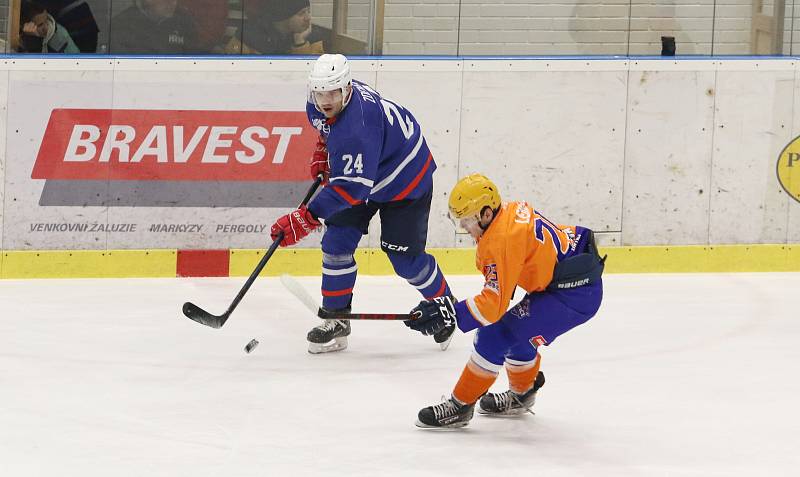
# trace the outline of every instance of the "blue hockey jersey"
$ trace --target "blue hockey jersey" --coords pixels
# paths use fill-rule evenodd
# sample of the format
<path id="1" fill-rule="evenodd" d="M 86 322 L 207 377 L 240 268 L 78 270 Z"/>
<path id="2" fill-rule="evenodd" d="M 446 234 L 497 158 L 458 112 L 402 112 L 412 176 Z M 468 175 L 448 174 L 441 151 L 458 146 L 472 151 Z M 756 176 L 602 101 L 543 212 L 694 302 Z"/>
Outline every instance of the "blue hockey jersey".
<path id="1" fill-rule="evenodd" d="M 308 205 L 309 210 L 318 217 L 325 219 L 342 210 L 362 203 L 367 200 L 378 202 L 389 202 L 420 197 L 432 187 L 432 174 L 436 167 L 419 125 L 411 113 L 399 104 L 381 97 L 379 93 L 364 83 L 353 80 L 353 89 L 349 103 L 335 118 L 328 119 L 309 101 L 307 105 L 307 114 L 310 122 L 326 140 L 331 171 L 330 182 Z"/>

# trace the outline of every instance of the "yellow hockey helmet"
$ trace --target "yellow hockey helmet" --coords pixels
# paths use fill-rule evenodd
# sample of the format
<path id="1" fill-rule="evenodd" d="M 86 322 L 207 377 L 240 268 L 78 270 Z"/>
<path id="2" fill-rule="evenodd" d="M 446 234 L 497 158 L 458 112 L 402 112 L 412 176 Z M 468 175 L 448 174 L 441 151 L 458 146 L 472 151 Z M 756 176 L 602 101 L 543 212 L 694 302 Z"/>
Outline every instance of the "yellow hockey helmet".
<path id="1" fill-rule="evenodd" d="M 493 210 L 497 210 L 501 204 L 501 198 L 498 189 L 494 183 L 482 174 L 475 173 L 467 176 L 459 180 L 453 188 L 450 194 L 448 202 L 450 217 L 457 221 L 465 218 L 480 215 L 483 209 L 488 206 Z"/>

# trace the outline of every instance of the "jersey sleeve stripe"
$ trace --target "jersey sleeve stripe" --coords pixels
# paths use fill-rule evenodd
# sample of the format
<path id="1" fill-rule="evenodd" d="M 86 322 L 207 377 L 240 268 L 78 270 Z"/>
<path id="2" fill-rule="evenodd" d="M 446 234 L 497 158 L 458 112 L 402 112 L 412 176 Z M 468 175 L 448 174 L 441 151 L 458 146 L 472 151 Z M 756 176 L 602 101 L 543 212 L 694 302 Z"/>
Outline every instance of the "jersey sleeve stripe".
<path id="1" fill-rule="evenodd" d="M 335 181 L 343 181 L 354 182 L 362 184 L 368 187 L 373 187 L 374 181 L 366 178 L 360 177 L 356 177 L 338 176 L 340 177 L 335 177 L 330 180 L 331 183 Z"/>
<path id="2" fill-rule="evenodd" d="M 340 187 L 336 186 L 331 186 L 332 190 L 333 190 L 338 194 L 348 203 L 352 206 L 357 205 L 362 203 L 364 201 L 354 199 L 353 197 L 348 194 L 345 190 Z"/>
<path id="3" fill-rule="evenodd" d="M 419 138 L 414 148 L 406 157 L 394 171 L 376 185 L 371 191 L 373 194 L 388 186 L 402 171 L 416 156 L 422 146 L 424 139 L 423 135 L 419 133 Z"/>
<path id="4" fill-rule="evenodd" d="M 429 153 L 427 160 L 421 170 L 413 180 L 408 184 L 406 188 L 394 197 L 392 199 L 393 201 L 397 200 L 401 200 L 404 198 L 417 186 L 424 176 L 429 167 L 432 160 L 432 154 Z"/>
<path id="5" fill-rule="evenodd" d="M 483 316 L 474 300 L 474 297 L 471 297 L 466 300 L 467 307 L 474 319 L 483 325 L 487 325 L 492 324 Z"/>

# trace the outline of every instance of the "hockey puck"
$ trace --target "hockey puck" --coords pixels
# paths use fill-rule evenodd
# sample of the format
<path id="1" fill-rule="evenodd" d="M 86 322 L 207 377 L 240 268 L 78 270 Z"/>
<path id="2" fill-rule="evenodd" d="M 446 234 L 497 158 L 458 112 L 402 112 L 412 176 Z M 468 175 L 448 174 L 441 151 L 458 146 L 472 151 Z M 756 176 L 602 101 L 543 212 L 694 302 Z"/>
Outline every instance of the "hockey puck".
<path id="1" fill-rule="evenodd" d="M 259 343 L 256 339 L 252 339 L 244 348 L 245 352 L 249 354 L 250 353 L 256 348 Z"/>

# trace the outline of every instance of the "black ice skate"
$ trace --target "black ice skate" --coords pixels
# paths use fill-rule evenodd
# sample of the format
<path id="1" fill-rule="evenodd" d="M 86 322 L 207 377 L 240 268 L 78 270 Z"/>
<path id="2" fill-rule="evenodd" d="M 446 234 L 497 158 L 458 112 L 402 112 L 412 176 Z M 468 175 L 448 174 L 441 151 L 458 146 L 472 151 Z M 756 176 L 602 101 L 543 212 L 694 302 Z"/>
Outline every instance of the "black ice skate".
<path id="1" fill-rule="evenodd" d="M 544 374 L 540 371 L 537 375 L 533 387 L 525 393 L 519 394 L 513 391 L 509 390 L 502 393 L 488 393 L 480 399 L 478 410 L 479 414 L 494 416 L 507 416 L 518 415 L 527 412 L 533 413 L 530 409 L 534 404 L 538 390 L 544 385 L 545 381 Z"/>
<path id="2" fill-rule="evenodd" d="M 324 323 L 312 329 L 307 335 L 307 339 L 309 343 L 309 353 L 316 354 L 338 351 L 347 348 L 347 337 L 351 332 L 351 328 L 349 320 L 324 320 Z M 350 312 L 350 307 L 336 311 Z"/>
<path id="3" fill-rule="evenodd" d="M 453 337 L 456 329 L 456 325 L 452 325 L 448 327 L 447 326 L 437 333 L 433 335 L 434 340 L 440 347 L 443 352 L 448 348 Z"/>
<path id="4" fill-rule="evenodd" d="M 437 405 L 426 407 L 419 411 L 416 426 L 422 428 L 458 428 L 466 426 L 473 416 L 475 405 L 473 404 L 469 405 L 459 402 L 452 397 Z"/>

